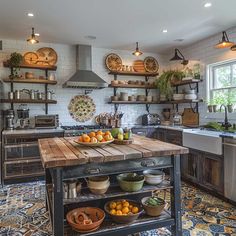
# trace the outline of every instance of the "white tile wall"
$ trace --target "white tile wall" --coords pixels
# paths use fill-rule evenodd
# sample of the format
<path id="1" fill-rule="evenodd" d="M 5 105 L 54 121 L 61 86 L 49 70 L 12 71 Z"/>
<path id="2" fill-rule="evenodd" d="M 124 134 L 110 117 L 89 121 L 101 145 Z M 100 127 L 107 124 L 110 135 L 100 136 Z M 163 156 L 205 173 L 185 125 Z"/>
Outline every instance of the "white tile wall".
<path id="1" fill-rule="evenodd" d="M 59 114 L 60 122 L 64 125 L 80 125 L 83 123 L 79 123 L 73 120 L 69 114 L 67 107 L 72 97 L 79 94 L 83 94 L 85 90 L 79 89 L 66 89 L 62 88 L 62 84 L 75 72 L 76 68 L 75 62 L 76 62 L 75 46 L 59 44 L 40 43 L 37 45 L 29 45 L 26 41 L 3 40 L 3 49 L 0 53 L 0 78 L 6 78 L 9 74 L 9 69 L 3 67 L 2 63 L 9 58 L 10 53 L 17 51 L 23 54 L 28 51 L 35 51 L 39 48 L 44 47 L 51 47 L 56 50 L 58 57 L 56 76 L 58 83 L 56 86 L 51 86 L 50 89 L 54 90 L 55 94 L 54 98 L 59 102 L 55 105 L 49 105 L 49 114 Z M 112 52 L 117 53 L 122 59 L 124 64 L 131 65 L 135 58 L 130 51 L 121 51 L 99 48 L 92 48 L 92 61 L 93 69 L 95 72 L 109 83 L 113 76 L 108 74 L 104 64 L 104 59 L 106 55 Z M 114 112 L 114 106 L 107 104 L 110 97 L 113 93 L 112 89 L 107 88 L 108 89 L 95 90 L 89 95 L 94 99 L 96 106 L 96 114 L 103 112 Z M 120 105 L 119 110 L 125 113 L 123 120 L 123 125 L 140 124 L 141 121 L 140 116 L 146 112 L 144 105 Z M 44 114 L 44 105 L 32 105 L 27 106 L 30 108 L 30 115 L 33 116 L 37 114 Z M 164 68 L 166 58 L 156 54 L 144 53 L 140 58 L 142 59 L 147 56 L 154 56 L 158 60 L 161 69 Z M 26 88 L 44 90 L 43 85 L 15 84 L 15 89 L 19 89 Z M 150 110 L 152 112 L 160 112 L 161 106 L 157 105 L 151 105 Z M 6 97 L 9 90 L 9 84 L 4 84 L 3 96 Z M 126 92 L 133 93 L 143 94 L 144 90 L 133 89 Z M 90 124 L 94 123 L 94 119 L 92 119 L 82 124 Z M 43 73 L 32 69 L 33 72 L 38 74 Z M 21 69 L 21 72 L 29 71 L 29 69 Z M 9 105 L 4 104 L 4 109 L 9 108 Z M 123 77 L 122 79 L 130 80 L 130 77 Z M 152 93 L 156 93 L 155 89 Z M 139 79 L 138 77 L 133 79 Z"/>
<path id="2" fill-rule="evenodd" d="M 180 49 L 186 59 L 193 60 L 200 60 L 202 67 L 202 71 L 204 82 L 199 84 L 200 86 L 199 90 L 200 90 L 199 94 L 206 102 L 206 79 L 207 65 L 223 61 L 232 60 L 236 60 L 236 53 L 228 49 L 215 49 L 213 45 L 217 44 L 222 37 L 221 33 L 210 37 L 188 46 Z M 207 113 L 207 104 L 200 104 L 200 117 L 201 123 L 205 123 L 212 120 L 223 121 L 225 115 L 221 114 L 211 114 Z M 226 30 L 230 40 L 236 43 L 236 27 Z M 236 113 L 229 115 L 231 121 L 236 123 Z M 174 68 L 178 65 L 169 64 L 168 68 Z M 171 58 L 174 52 L 170 53 L 169 58 Z M 179 68 L 179 63 L 178 66 Z"/>

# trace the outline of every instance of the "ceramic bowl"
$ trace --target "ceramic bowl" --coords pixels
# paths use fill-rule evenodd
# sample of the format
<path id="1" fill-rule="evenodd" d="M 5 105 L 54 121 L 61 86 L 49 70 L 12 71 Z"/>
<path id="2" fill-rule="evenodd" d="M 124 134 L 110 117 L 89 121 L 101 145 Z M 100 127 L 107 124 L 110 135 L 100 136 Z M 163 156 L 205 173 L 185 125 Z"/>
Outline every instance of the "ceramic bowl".
<path id="1" fill-rule="evenodd" d="M 141 190 L 143 186 L 145 180 L 143 175 L 138 175 L 135 173 L 124 173 L 119 175 L 118 174 L 117 178 L 120 188 L 124 191 L 129 192 L 133 192 Z"/>
<path id="2" fill-rule="evenodd" d="M 151 185 L 155 185 L 159 184 L 164 180 L 164 176 L 165 176 L 164 172 L 163 172 L 159 170 L 147 170 L 143 171 L 143 174 L 145 178 L 145 182 Z"/>
<path id="3" fill-rule="evenodd" d="M 159 199 L 163 201 L 163 204 L 155 206 L 151 206 L 146 204 L 146 201 L 151 197 L 144 197 L 141 201 L 143 207 L 147 215 L 152 216 L 159 216 L 164 209 L 165 205 L 165 201 L 164 200 L 159 198 Z"/>
<path id="4" fill-rule="evenodd" d="M 185 99 L 189 100 L 193 100 L 197 99 L 197 95 L 195 94 L 186 94 L 185 97 Z"/>
<path id="5" fill-rule="evenodd" d="M 109 182 L 109 176 L 95 176 L 93 177 L 89 177 L 87 181 L 89 186 L 92 188 L 102 188 L 106 187 Z"/>
<path id="6" fill-rule="evenodd" d="M 103 194 L 105 194 L 107 191 L 110 185 L 110 182 L 107 183 L 107 184 L 101 187 L 91 187 L 88 183 L 88 187 L 91 192 L 98 195 Z"/>

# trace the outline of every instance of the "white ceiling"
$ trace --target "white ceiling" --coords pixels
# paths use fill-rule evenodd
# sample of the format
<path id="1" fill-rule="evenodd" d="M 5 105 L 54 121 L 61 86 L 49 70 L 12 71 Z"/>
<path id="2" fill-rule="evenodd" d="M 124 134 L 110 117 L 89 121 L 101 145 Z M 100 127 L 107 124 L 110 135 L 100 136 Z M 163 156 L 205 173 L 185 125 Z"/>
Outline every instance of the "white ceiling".
<path id="1" fill-rule="evenodd" d="M 143 51 L 150 52 L 164 52 L 177 45 L 182 46 L 189 44 L 236 25 L 236 0 L 207 0 L 212 3 L 212 7 L 208 8 L 204 8 L 205 0 L 100 0 L 22 0 L 18 1 L 14 0 L 0 0 L 0 38 L 7 38 L 24 40 L 29 34 L 33 25 L 36 31 L 40 33 L 40 40 L 44 42 L 75 44 L 90 44 L 96 47 L 133 50 L 135 46 L 135 41 L 140 41 L 140 47 Z M 85 38 L 89 35 L 96 36 L 97 40 L 90 40 Z M 27 12 L 32 12 L 36 15 L 32 18 L 27 17 Z M 175 42 L 174 40 L 183 38 L 185 42 Z M 169 29 L 167 34 L 162 33 L 162 29 Z"/>

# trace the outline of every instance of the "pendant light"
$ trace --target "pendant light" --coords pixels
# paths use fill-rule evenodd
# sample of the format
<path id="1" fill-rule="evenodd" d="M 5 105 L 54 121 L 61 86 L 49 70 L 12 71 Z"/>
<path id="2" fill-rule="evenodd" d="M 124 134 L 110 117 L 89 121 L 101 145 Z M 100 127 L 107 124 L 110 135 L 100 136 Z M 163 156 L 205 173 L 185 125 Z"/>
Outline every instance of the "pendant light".
<path id="1" fill-rule="evenodd" d="M 175 52 L 174 56 L 169 60 L 172 61 L 182 61 L 181 64 L 186 65 L 187 65 L 189 61 L 185 59 L 185 58 L 182 53 L 181 53 L 179 49 L 175 48 Z"/>
<path id="2" fill-rule="evenodd" d="M 39 43 L 39 40 L 36 39 L 36 36 L 34 32 L 34 28 L 32 28 L 32 32 L 31 36 L 27 39 L 27 42 L 33 44 Z"/>
<path id="3" fill-rule="evenodd" d="M 132 54 L 136 56 L 139 56 L 143 54 L 139 49 L 138 42 L 136 42 L 136 48 L 134 52 Z"/>
<path id="4" fill-rule="evenodd" d="M 230 48 L 230 47 L 234 46 L 234 43 L 229 41 L 229 39 L 226 32 L 227 31 L 223 31 L 222 34 L 222 38 L 220 42 L 219 40 L 219 43 L 215 45 L 215 48 L 220 49 L 226 48 Z"/>

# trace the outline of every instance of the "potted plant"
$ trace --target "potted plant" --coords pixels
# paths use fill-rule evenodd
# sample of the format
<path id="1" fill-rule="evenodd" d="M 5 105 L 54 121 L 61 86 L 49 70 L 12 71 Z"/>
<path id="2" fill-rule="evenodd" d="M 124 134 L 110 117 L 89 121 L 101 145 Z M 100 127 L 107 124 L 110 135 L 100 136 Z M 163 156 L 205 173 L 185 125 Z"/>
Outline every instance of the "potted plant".
<path id="1" fill-rule="evenodd" d="M 217 94 L 216 94 L 213 99 L 213 105 L 214 103 L 213 108 L 213 112 L 217 112 L 217 107 L 221 105 L 226 103 L 225 95 L 221 93 Z"/>
<path id="2" fill-rule="evenodd" d="M 171 70 L 163 72 L 163 74 L 157 79 L 156 83 L 157 87 L 160 91 L 160 95 L 162 98 L 164 95 L 167 100 L 171 100 L 172 98 L 173 93 L 172 84 L 176 83 L 177 82 L 181 81 L 184 76 L 183 72 L 176 70 Z"/>
<path id="3" fill-rule="evenodd" d="M 20 69 L 20 64 L 21 64 L 23 60 L 23 56 L 19 53 L 15 52 L 11 54 L 10 57 L 9 62 L 8 60 L 9 64 L 9 65 L 12 69 L 12 75 L 9 77 L 13 78 L 15 77 L 19 77 L 18 72 Z"/>
<path id="4" fill-rule="evenodd" d="M 213 100 L 212 99 L 207 102 L 208 106 L 207 105 L 208 109 L 208 110 L 211 114 L 213 111 Z"/>

